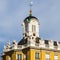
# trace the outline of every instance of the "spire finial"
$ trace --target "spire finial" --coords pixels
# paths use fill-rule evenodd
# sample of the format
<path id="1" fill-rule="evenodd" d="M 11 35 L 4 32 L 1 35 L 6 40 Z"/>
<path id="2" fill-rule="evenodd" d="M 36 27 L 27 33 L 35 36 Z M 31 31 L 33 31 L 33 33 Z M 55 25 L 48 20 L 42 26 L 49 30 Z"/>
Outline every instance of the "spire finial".
<path id="1" fill-rule="evenodd" d="M 33 3 L 34 2 L 30 1 L 30 17 L 32 14 L 32 7 Z"/>

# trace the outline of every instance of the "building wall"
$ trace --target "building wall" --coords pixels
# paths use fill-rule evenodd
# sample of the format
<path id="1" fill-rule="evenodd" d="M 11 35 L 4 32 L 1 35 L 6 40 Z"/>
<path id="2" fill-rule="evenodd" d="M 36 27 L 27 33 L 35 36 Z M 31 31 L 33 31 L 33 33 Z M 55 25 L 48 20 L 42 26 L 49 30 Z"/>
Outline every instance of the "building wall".
<path id="1" fill-rule="evenodd" d="M 12 55 L 11 58 L 12 60 L 16 60 L 16 52 L 12 52 L 14 53 L 10 55 Z"/>
<path id="2" fill-rule="evenodd" d="M 54 60 L 54 52 L 50 52 L 50 59 L 53 60 Z"/>
<path id="3" fill-rule="evenodd" d="M 45 51 L 43 50 L 40 51 L 40 56 L 41 60 L 45 60 Z"/>
<path id="4" fill-rule="evenodd" d="M 27 51 L 27 60 L 35 60 L 35 54 L 37 51 L 40 55 L 38 56 L 40 56 L 40 60 L 46 60 L 46 54 L 49 54 L 50 56 L 50 60 L 54 60 L 54 55 L 57 55 L 58 56 L 58 60 L 60 60 L 60 53 L 55 51 L 42 50 L 36 49 L 31 49 L 27 50 L 25 52 L 21 51 L 17 51 L 12 53 L 10 57 L 8 53 L 5 58 L 5 56 L 4 55 L 3 60 L 5 60 L 6 57 L 6 60 L 11 60 L 9 59 L 16 60 L 17 60 L 17 54 L 22 54 L 22 60 L 24 60 L 24 55 Z M 10 52 L 9 51 L 9 53 L 10 53 Z"/>
<path id="5" fill-rule="evenodd" d="M 16 58 L 15 56 L 16 60 L 17 60 L 17 56 L 18 54 L 22 54 L 22 60 L 24 60 L 23 56 L 24 58 L 24 55 L 22 51 L 17 51 L 16 54 Z"/>
<path id="6" fill-rule="evenodd" d="M 57 60 L 60 60 L 60 53 L 58 53 L 58 57 L 59 59 Z"/>
<path id="7" fill-rule="evenodd" d="M 46 54 L 49 54 L 50 56 L 50 60 L 54 60 L 54 56 L 57 55 L 58 56 L 58 60 L 60 60 L 60 53 L 57 51 L 58 52 L 54 51 L 43 50 L 31 49 L 30 48 L 29 53 L 30 54 L 28 60 L 35 60 L 35 53 L 38 52 L 40 53 L 40 60 L 46 60 Z"/>
<path id="8" fill-rule="evenodd" d="M 8 55 L 6 55 L 6 60 L 10 60 L 10 56 Z"/>

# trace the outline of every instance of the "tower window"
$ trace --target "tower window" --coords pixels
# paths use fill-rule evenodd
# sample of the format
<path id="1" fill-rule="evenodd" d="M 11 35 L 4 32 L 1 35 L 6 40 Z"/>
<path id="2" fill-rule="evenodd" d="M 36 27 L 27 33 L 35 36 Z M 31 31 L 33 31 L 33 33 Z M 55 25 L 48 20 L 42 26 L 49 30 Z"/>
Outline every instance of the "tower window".
<path id="1" fill-rule="evenodd" d="M 22 60 L 22 54 L 17 54 L 17 60 Z"/>
<path id="2" fill-rule="evenodd" d="M 25 27 L 25 31 L 28 32 L 28 24 L 26 22 Z"/>
<path id="3" fill-rule="evenodd" d="M 32 25 L 32 32 L 35 32 L 36 30 L 36 26 L 34 25 Z"/>
<path id="4" fill-rule="evenodd" d="M 39 52 L 36 52 L 35 55 L 35 60 L 40 60 L 40 57 Z"/>

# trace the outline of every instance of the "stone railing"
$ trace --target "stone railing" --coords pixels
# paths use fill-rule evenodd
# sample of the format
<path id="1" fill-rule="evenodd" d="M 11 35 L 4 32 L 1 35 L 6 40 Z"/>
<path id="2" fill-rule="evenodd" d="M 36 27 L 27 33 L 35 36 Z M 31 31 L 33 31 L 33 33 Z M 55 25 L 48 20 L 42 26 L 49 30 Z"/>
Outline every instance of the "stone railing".
<path id="1" fill-rule="evenodd" d="M 46 44 L 45 47 L 45 48 L 50 49 L 53 49 L 58 50 L 58 46 L 51 46 Z M 53 48 L 51 48 L 51 47 L 52 47 Z"/>
<path id="2" fill-rule="evenodd" d="M 49 45 L 47 44 L 44 45 L 46 46 L 44 47 L 49 48 Z"/>
<path id="3" fill-rule="evenodd" d="M 53 48 L 58 50 L 58 46 L 53 46 L 55 47 Z"/>
<path id="4" fill-rule="evenodd" d="M 57 46 L 51 46 L 47 44 L 43 44 L 41 45 L 36 43 L 35 46 L 39 47 L 37 48 L 42 48 L 51 49 L 60 50 L 60 48 Z"/>
<path id="5" fill-rule="evenodd" d="M 40 48 L 45 48 L 43 49 L 47 48 L 45 49 L 51 49 L 60 50 L 60 48 L 57 46 L 51 46 L 46 44 L 42 44 L 42 45 L 38 43 L 33 44 L 33 46 L 30 42 L 30 44 L 18 45 L 13 45 L 8 49 L 4 49 L 3 51 L 5 52 L 16 49 L 22 49 L 26 48 L 30 46 Z"/>
<path id="6" fill-rule="evenodd" d="M 23 44 L 25 45 L 13 45 L 9 48 L 6 48 L 2 51 L 5 52 L 17 49 L 23 49 L 29 46 L 28 44 Z"/>

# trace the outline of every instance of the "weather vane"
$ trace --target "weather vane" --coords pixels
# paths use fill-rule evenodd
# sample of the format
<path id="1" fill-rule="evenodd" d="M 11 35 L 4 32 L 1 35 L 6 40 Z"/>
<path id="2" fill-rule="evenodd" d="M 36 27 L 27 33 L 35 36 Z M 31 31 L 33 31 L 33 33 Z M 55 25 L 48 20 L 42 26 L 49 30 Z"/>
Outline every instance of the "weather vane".
<path id="1" fill-rule="evenodd" d="M 30 17 L 32 14 L 32 7 L 33 3 L 34 2 L 30 1 Z"/>

